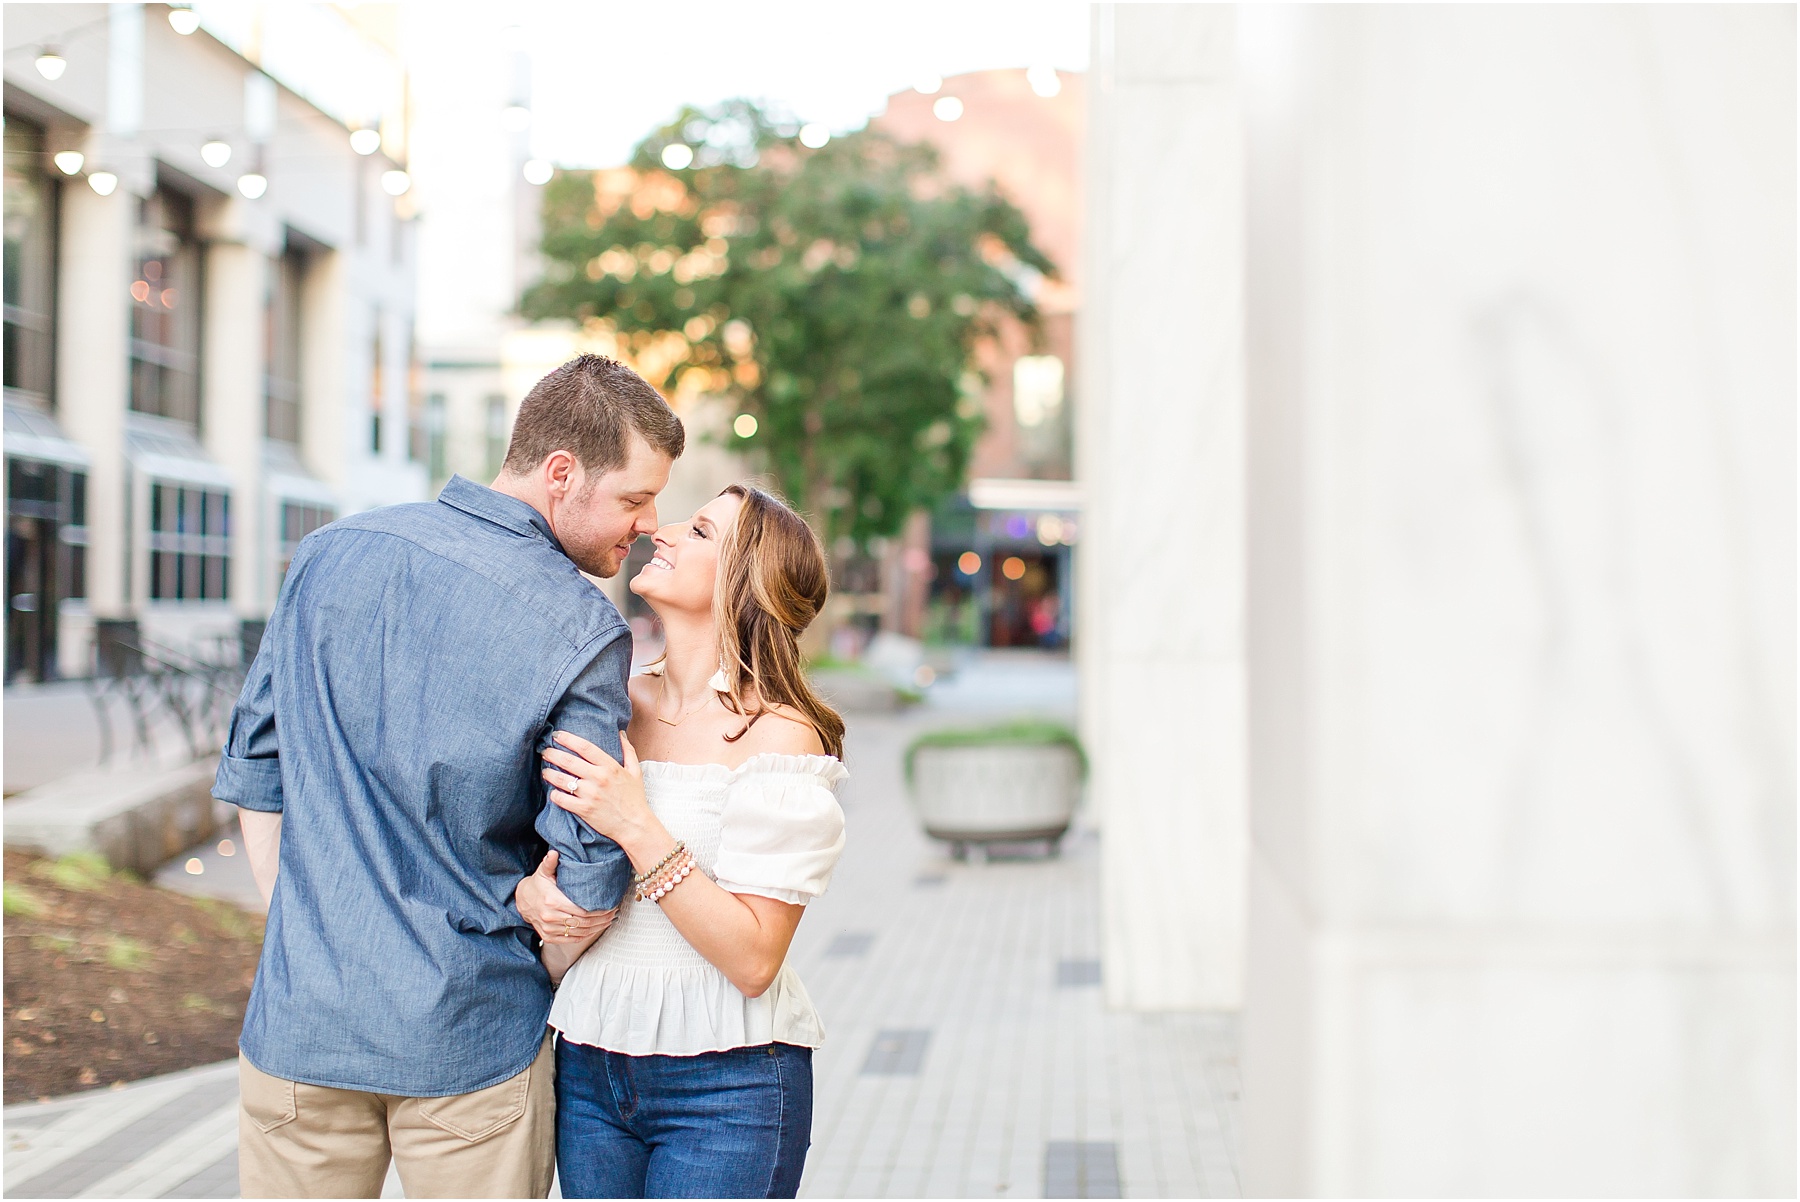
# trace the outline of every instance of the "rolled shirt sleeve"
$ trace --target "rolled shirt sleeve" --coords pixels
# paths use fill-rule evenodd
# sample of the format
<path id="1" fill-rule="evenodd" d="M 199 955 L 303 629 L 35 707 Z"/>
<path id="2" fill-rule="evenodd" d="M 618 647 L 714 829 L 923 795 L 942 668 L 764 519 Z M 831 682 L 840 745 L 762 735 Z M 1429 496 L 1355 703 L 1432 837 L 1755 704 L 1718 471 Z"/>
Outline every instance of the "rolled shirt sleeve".
<path id="1" fill-rule="evenodd" d="M 241 692 L 231 714 L 228 734 L 216 773 L 212 796 L 241 808 L 279 814 L 284 808 L 278 733 L 275 718 L 272 681 L 273 644 L 271 624 L 252 663 Z"/>
<path id="2" fill-rule="evenodd" d="M 713 868 L 718 885 L 731 892 L 753 894 L 801 906 L 825 892 L 845 845 L 845 819 L 834 790 L 849 774 L 836 759 L 824 756 L 775 756 L 764 770 L 746 774 L 728 792 L 722 813 L 719 852 Z"/>
<path id="3" fill-rule="evenodd" d="M 535 824 L 537 832 L 559 855 L 556 884 L 572 903 L 590 911 L 611 909 L 621 904 L 632 873 L 629 859 L 616 842 L 598 833 L 579 818 L 550 801 L 550 785 L 542 785 L 544 803 Z M 621 625 L 571 684 L 551 712 L 549 727 L 539 745 L 540 751 L 552 745 L 551 732 L 562 730 L 584 737 L 618 760 L 621 756 L 620 733 L 629 725 L 630 705 L 627 683 L 630 667 L 632 642 L 628 630 Z"/>

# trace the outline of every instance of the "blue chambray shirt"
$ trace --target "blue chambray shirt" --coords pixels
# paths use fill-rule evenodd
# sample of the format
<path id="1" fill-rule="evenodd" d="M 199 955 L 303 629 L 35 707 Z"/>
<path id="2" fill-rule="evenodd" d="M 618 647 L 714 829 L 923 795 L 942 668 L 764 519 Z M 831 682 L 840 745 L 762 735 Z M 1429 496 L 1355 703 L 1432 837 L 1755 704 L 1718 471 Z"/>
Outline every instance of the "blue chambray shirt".
<path id="1" fill-rule="evenodd" d="M 298 549 L 235 710 L 212 794 L 243 808 L 282 814 L 279 875 L 239 1046 L 264 1073 L 309 1084 L 418 1097 L 461 1094 L 504 1081 L 532 1063 L 544 1034 L 553 992 L 512 894 L 550 845 L 560 852 L 559 885 L 575 904 L 601 910 L 619 904 L 631 873 L 624 851 L 548 800 L 538 755 L 553 728 L 578 732 L 618 757 L 620 732 L 629 721 L 630 632 L 614 606 L 568 560 L 543 517 L 528 505 L 458 476 L 430 503 L 393 506 L 347 517 L 311 533 Z"/>

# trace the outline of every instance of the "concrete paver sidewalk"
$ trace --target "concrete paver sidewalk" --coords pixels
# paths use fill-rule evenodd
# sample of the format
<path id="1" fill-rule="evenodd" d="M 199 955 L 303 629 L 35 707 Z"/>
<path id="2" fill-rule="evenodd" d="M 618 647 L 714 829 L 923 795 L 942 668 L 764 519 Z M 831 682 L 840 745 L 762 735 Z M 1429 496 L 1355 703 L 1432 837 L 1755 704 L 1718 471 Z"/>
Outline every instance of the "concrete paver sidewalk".
<path id="1" fill-rule="evenodd" d="M 801 1191 L 805 1197 L 1237 1196 L 1237 1028 L 1234 1014 L 1108 1012 L 1099 989 L 1098 838 L 1081 825 L 1065 842 L 1063 856 L 958 864 L 919 833 L 906 804 L 899 760 L 908 737 L 925 726 L 967 718 L 961 705 L 892 716 L 855 715 L 847 757 L 853 775 L 842 793 L 851 836 L 829 895 L 811 906 L 790 954 L 826 1022 L 827 1042 L 816 1058 L 814 1141 Z M 6 1196 L 230 1196 L 236 1190 L 235 1065 L 224 1064 L 101 1093 L 6 1109 Z"/>

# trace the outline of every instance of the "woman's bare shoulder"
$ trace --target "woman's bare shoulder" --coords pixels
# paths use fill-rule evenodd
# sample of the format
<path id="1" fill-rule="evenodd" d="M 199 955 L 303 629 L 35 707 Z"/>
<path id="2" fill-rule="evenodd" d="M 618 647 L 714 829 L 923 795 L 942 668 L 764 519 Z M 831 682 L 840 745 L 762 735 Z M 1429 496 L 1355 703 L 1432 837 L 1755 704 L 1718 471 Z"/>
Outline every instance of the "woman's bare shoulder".
<path id="1" fill-rule="evenodd" d="M 818 732 L 799 710 L 785 705 L 772 705 L 747 731 L 743 740 L 750 754 L 772 753 L 798 755 L 821 755 L 825 753 L 822 740 Z"/>

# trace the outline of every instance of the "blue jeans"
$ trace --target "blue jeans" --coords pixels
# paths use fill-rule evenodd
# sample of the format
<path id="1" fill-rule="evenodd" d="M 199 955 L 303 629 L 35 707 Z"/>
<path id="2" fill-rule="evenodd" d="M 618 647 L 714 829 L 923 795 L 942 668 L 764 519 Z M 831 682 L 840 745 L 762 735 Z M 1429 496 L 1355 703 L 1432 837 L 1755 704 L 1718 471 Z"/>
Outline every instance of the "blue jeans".
<path id="1" fill-rule="evenodd" d="M 810 1141 L 812 1110 L 812 1049 L 776 1043 L 689 1056 L 631 1056 L 559 1040 L 556 1047 L 557 1160 L 562 1196 L 569 1198 L 791 1198 L 796 1196 Z"/>

